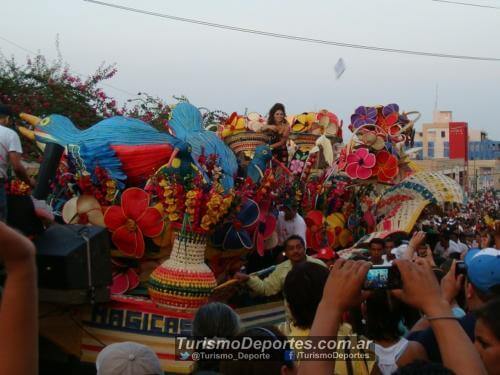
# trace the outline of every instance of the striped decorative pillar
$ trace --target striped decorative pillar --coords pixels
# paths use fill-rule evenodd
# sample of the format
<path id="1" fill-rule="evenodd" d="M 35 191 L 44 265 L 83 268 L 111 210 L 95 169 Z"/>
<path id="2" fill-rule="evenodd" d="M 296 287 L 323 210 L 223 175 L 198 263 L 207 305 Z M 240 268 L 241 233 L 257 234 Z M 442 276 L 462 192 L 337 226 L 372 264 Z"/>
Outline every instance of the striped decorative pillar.
<path id="1" fill-rule="evenodd" d="M 151 298 L 158 306 L 172 309 L 187 310 L 195 310 L 207 302 L 212 290 L 216 285 L 216 281 L 214 275 L 210 269 L 205 263 L 205 252 L 207 240 L 206 236 L 196 233 L 181 231 L 177 236 L 175 240 L 170 258 L 161 265 L 150 275 L 148 292 Z"/>

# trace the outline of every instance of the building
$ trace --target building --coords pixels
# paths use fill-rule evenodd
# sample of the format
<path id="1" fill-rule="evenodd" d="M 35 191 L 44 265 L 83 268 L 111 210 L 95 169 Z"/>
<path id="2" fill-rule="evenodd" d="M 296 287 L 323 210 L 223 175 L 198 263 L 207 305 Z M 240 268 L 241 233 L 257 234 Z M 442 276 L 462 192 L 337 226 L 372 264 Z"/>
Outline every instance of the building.
<path id="1" fill-rule="evenodd" d="M 468 161 L 461 159 L 449 159 L 450 149 L 449 123 L 453 121 L 452 111 L 439 111 L 434 114 L 432 123 L 423 123 L 421 132 L 416 130 L 414 146 L 422 149 L 414 155 L 415 162 L 424 170 L 441 171 L 460 182 L 465 189 L 471 191 L 487 187 L 494 187 L 500 190 L 500 141 L 494 141 L 487 138 L 487 132 L 468 128 Z"/>

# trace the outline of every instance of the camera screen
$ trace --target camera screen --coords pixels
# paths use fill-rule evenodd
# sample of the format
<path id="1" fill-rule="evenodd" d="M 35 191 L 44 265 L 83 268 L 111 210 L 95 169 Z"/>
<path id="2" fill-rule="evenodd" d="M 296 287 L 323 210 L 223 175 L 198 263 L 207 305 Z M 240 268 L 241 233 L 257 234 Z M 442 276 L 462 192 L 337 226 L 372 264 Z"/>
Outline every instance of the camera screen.
<path id="1" fill-rule="evenodd" d="M 364 285 L 364 289 L 382 289 L 387 288 L 389 279 L 389 268 L 371 268 L 367 273 Z"/>

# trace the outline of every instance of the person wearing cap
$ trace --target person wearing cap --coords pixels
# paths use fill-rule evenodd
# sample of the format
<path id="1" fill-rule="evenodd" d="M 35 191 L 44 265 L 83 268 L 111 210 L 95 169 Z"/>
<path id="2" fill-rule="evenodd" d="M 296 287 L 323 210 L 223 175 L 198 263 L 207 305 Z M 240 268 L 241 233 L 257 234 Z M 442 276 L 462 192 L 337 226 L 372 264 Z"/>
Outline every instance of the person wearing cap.
<path id="1" fill-rule="evenodd" d="M 153 350 L 146 346 L 135 342 L 122 342 L 112 344 L 105 347 L 97 356 L 96 363 L 97 375 L 163 375 L 163 371 L 159 359 Z"/>
<path id="2" fill-rule="evenodd" d="M 467 270 L 467 274 L 464 285 L 466 302 L 468 313 L 458 321 L 471 340 L 475 339 L 474 329 L 476 322 L 476 318 L 474 311 L 482 308 L 485 304 L 494 299 L 500 297 L 500 251 L 492 248 L 479 250 L 479 249 L 470 250 L 466 255 L 464 260 Z M 429 328 L 419 331 L 413 332 L 407 337 L 411 342 L 411 349 L 420 353 L 424 358 L 434 362 L 441 362 L 441 356 L 433 331 Z M 462 276 L 457 277 L 455 273 L 456 267 L 455 262 L 441 283 L 444 296 L 449 304 L 452 302 L 460 292 Z"/>
<path id="3" fill-rule="evenodd" d="M 35 187 L 35 181 L 29 177 L 26 170 L 21 161 L 22 150 L 20 138 L 16 132 L 9 128 L 13 114 L 10 108 L 0 103 L 0 221 L 6 221 L 7 217 L 7 202 L 5 186 L 8 181 L 8 169 L 10 165 L 18 178 L 32 187 Z"/>
<path id="4" fill-rule="evenodd" d="M 316 254 L 311 257 L 322 260 L 329 268 L 332 266 L 339 257 L 335 251 L 328 247 L 327 247 L 320 249 Z"/>

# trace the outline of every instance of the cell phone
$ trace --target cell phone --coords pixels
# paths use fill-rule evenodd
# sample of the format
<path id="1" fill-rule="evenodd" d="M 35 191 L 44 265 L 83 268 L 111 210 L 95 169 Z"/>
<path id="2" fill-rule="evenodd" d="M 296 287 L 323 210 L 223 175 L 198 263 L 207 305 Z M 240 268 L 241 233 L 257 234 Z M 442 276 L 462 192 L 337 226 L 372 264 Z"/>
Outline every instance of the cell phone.
<path id="1" fill-rule="evenodd" d="M 459 275 L 463 275 L 466 276 L 467 274 L 467 267 L 464 261 L 457 261 L 456 264 L 455 273 L 457 278 Z"/>
<path id="2" fill-rule="evenodd" d="M 402 287 L 401 276 L 399 270 L 396 266 L 372 266 L 368 272 L 366 276 L 364 284 L 362 288 L 368 290 L 381 289 L 398 289 Z"/>

